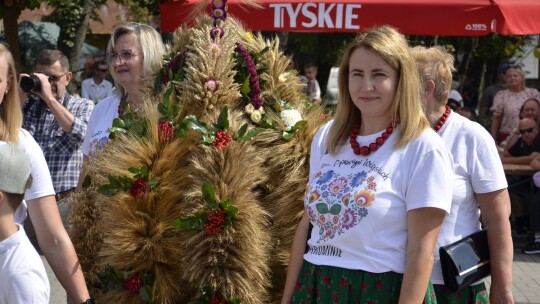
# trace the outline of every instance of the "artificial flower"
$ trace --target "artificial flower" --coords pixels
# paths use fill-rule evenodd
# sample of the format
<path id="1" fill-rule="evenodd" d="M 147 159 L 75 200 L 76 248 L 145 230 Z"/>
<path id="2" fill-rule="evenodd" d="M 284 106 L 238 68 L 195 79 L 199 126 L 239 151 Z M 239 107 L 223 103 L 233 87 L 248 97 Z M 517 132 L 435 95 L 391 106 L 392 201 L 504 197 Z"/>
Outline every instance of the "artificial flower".
<path id="1" fill-rule="evenodd" d="M 250 103 L 246 105 L 245 109 L 244 109 L 247 114 L 252 114 L 255 109 L 253 105 Z"/>
<path id="2" fill-rule="evenodd" d="M 221 56 L 222 52 L 222 47 L 217 43 L 213 43 L 215 42 L 211 43 L 210 43 L 208 47 L 208 50 L 212 55 L 217 57 L 218 58 Z"/>
<path id="3" fill-rule="evenodd" d="M 258 110 L 254 110 L 251 114 L 250 116 L 251 120 L 255 123 L 259 123 L 261 121 L 262 117 L 261 112 Z"/>
<path id="4" fill-rule="evenodd" d="M 302 120 L 302 116 L 301 115 L 298 111 L 294 109 L 289 109 L 291 110 L 285 110 L 281 111 L 280 116 L 283 121 L 285 124 L 287 129 L 289 129 L 293 127 L 296 123 Z"/>
<path id="5" fill-rule="evenodd" d="M 145 178 L 140 178 L 133 183 L 130 190 L 131 195 L 135 198 L 139 199 L 143 197 L 145 193 L 147 193 L 150 189 L 150 188 Z"/>
<path id="6" fill-rule="evenodd" d="M 140 276 L 140 272 L 136 272 L 131 274 L 123 281 L 123 287 L 127 290 L 133 293 L 138 294 L 140 289 L 143 287 L 143 282 Z"/>
<path id="7" fill-rule="evenodd" d="M 207 90 L 211 92 L 215 91 L 218 85 L 216 81 L 212 79 L 208 79 L 210 80 L 206 81 L 205 86 L 206 90 Z"/>
<path id="8" fill-rule="evenodd" d="M 161 143 L 169 142 L 173 137 L 174 135 L 174 129 L 170 122 L 166 121 L 164 121 L 159 123 L 158 128 L 158 136 Z"/>

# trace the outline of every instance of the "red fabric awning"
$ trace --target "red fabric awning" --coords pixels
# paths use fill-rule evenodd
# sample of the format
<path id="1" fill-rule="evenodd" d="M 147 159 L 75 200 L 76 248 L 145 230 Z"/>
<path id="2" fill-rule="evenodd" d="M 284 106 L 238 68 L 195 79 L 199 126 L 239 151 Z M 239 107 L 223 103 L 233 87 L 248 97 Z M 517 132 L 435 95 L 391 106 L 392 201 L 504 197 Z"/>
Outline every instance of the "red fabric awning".
<path id="1" fill-rule="evenodd" d="M 497 32 L 504 34 L 527 34 L 540 33 L 540 0 L 311 0 L 260 0 L 263 9 L 258 9 L 240 6 L 238 0 L 228 0 L 228 13 L 243 21 L 247 28 L 254 31 L 330 32 L 357 32 L 369 27 L 386 24 L 396 27 L 404 34 L 417 35 L 479 36 Z M 170 32 L 187 21 L 188 12 L 200 1 L 194 0 L 181 0 L 161 4 L 161 29 L 165 32 Z M 206 13 L 210 13 L 209 5 Z"/>

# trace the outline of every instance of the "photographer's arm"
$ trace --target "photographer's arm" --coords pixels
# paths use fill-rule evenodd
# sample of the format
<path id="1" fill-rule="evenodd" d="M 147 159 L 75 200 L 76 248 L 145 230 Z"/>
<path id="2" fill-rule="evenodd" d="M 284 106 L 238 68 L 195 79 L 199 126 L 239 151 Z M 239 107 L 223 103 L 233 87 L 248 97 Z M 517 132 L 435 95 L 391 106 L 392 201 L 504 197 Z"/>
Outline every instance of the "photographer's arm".
<path id="1" fill-rule="evenodd" d="M 39 73 L 34 73 L 34 75 L 40 79 L 41 85 L 41 92 L 36 92 L 47 105 L 53 115 L 54 115 L 60 126 L 65 132 L 71 132 L 74 122 L 75 118 L 73 114 L 60 103 L 56 98 L 52 92 L 51 85 L 46 75 Z"/>

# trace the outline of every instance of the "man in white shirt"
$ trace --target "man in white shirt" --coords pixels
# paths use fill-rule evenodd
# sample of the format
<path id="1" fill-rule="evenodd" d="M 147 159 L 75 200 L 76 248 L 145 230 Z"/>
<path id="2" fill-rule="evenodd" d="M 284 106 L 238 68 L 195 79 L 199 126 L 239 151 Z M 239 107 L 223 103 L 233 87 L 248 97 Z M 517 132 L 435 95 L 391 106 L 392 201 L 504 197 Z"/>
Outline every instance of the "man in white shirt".
<path id="1" fill-rule="evenodd" d="M 93 64 L 92 68 L 93 76 L 83 81 L 81 85 L 81 96 L 88 99 L 92 100 L 97 104 L 101 100 L 105 98 L 111 94 L 113 89 L 111 82 L 105 79 L 108 74 L 108 68 L 106 62 L 102 61 L 98 61 Z"/>

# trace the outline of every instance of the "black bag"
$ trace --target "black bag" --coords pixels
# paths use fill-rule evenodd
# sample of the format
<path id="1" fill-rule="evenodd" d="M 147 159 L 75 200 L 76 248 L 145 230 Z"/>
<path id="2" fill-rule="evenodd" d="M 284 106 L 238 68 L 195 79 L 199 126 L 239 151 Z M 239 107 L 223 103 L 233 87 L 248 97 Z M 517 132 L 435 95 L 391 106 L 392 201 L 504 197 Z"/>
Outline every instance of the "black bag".
<path id="1" fill-rule="evenodd" d="M 439 248 L 440 258 L 444 282 L 447 289 L 454 292 L 486 277 L 490 275 L 490 256 L 487 235 L 487 230 L 481 230 L 456 242 Z"/>

